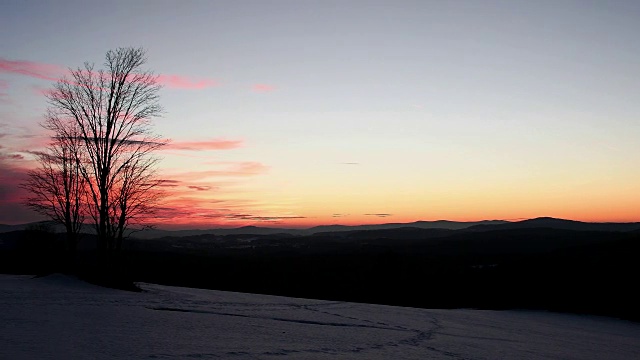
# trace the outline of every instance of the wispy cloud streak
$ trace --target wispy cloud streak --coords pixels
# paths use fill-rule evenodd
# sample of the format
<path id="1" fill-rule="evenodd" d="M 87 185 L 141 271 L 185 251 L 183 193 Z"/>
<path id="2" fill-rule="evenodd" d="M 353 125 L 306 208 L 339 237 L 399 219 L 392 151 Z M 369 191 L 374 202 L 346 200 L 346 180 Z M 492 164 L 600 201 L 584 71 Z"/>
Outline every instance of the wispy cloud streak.
<path id="1" fill-rule="evenodd" d="M 275 86 L 266 84 L 253 84 L 251 88 L 253 92 L 262 93 L 272 92 L 276 90 Z"/>
<path id="2" fill-rule="evenodd" d="M 283 220 L 298 219 L 303 219 L 307 217 L 294 215 L 290 216 L 260 216 L 249 214 L 228 214 L 223 217 L 230 219 L 239 220 L 262 221 L 271 222 L 275 222 Z"/>
<path id="3" fill-rule="evenodd" d="M 207 191 L 213 188 L 210 186 L 193 185 L 189 185 L 188 188 L 191 189 L 199 191 Z"/>
<path id="4" fill-rule="evenodd" d="M 0 58 L 0 73 L 15 74 L 21 75 L 44 80 L 55 81 L 62 80 L 64 75 L 68 74 L 68 70 L 64 67 L 52 64 L 42 63 L 23 60 L 9 60 L 4 58 Z M 161 74 L 157 76 L 158 84 L 174 89 L 203 89 L 216 86 L 219 86 L 219 82 L 210 78 L 196 78 L 173 74 Z"/>
<path id="5" fill-rule="evenodd" d="M 262 174 L 268 171 L 269 167 L 259 162 L 247 162 L 231 162 L 227 163 L 223 162 L 213 164 L 218 165 L 222 165 L 225 167 L 221 169 L 206 170 L 187 172 L 172 176 L 187 182 L 217 177 L 244 177 Z"/>
<path id="6" fill-rule="evenodd" d="M 260 222 L 278 223 L 279 222 L 294 219 L 302 219 L 307 217 L 294 214 L 270 213 L 265 214 L 260 204 L 250 200 L 244 199 L 211 199 L 200 197 L 179 196 L 166 202 L 164 206 L 159 209 L 157 220 L 162 223 L 169 222 L 173 225 L 188 224 L 229 225 L 235 226 Z"/>
<path id="7" fill-rule="evenodd" d="M 22 60 L 11 60 L 0 58 L 0 73 L 13 73 L 45 80 L 57 81 L 66 73 L 65 69 L 59 66 L 50 64 L 40 63 Z"/>
<path id="8" fill-rule="evenodd" d="M 163 75 L 158 75 L 157 82 L 160 84 L 165 86 L 169 88 L 178 89 L 202 89 L 219 86 L 219 82 L 213 79 L 205 78 L 199 79 L 195 79 L 188 77 L 177 75 Z"/>
<path id="9" fill-rule="evenodd" d="M 163 147 L 163 149 L 170 150 L 204 151 L 207 150 L 226 150 L 238 148 L 244 145 L 242 140 L 213 139 L 212 140 L 198 141 L 172 141 Z"/>
<path id="10" fill-rule="evenodd" d="M 169 179 L 162 179 L 160 180 L 159 181 L 159 185 L 157 186 L 172 188 L 180 186 L 181 182 L 181 181 Z"/>

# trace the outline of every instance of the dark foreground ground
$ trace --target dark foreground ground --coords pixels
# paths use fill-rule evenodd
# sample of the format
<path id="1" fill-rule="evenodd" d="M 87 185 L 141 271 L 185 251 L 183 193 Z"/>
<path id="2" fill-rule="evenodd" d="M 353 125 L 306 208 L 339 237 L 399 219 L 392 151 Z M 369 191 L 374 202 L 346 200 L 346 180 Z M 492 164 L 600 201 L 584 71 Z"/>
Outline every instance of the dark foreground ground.
<path id="1" fill-rule="evenodd" d="M 640 299 L 636 291 L 639 273 L 640 233 L 615 231 L 578 231 L 546 228 L 489 230 L 484 231 L 401 228 L 400 229 L 322 233 L 306 236 L 284 234 L 266 235 L 208 235 L 128 241 L 120 267 L 131 281 L 201 288 L 306 298 L 429 308 L 535 309 L 602 315 L 640 321 L 640 313 L 637 309 Z M 45 273 L 62 270 L 64 255 L 61 237 L 22 231 L 1 234 L 0 271 L 6 273 Z M 80 274 L 91 273 L 96 257 L 91 245 L 95 240 L 87 234 L 84 239 L 73 270 Z"/>
<path id="2" fill-rule="evenodd" d="M 458 359 L 475 360 L 498 359 L 538 360 L 627 360 L 640 358 L 640 323 L 605 317 L 522 310 L 502 311 L 462 309 L 427 309 L 332 301 L 315 300 L 138 283 L 143 291 L 137 293 L 95 286 L 63 274 L 52 274 L 38 278 L 22 275 L 0 275 L 0 358 L 13 360 L 104 359 L 228 359 L 239 360 L 328 359 L 351 360 L 416 359 L 445 360 Z"/>

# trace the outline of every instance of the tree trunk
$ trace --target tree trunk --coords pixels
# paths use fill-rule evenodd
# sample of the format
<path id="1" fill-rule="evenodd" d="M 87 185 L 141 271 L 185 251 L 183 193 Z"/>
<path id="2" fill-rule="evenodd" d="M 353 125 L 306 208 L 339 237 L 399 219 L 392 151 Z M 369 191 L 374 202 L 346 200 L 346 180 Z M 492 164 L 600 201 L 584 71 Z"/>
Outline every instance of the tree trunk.
<path id="1" fill-rule="evenodd" d="M 67 272 L 74 273 L 76 269 L 77 247 L 78 243 L 78 234 L 72 231 L 67 230 L 67 236 L 66 257 L 67 257 L 65 266 Z"/>

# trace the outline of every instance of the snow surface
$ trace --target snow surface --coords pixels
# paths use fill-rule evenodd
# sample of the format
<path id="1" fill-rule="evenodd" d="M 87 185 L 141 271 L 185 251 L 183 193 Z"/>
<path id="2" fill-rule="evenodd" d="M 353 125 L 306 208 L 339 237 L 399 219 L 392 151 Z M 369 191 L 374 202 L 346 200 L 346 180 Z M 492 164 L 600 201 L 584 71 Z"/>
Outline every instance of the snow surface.
<path id="1" fill-rule="evenodd" d="M 165 286 L 142 283 L 143 293 L 134 293 L 98 287 L 63 275 L 57 274 L 43 277 L 0 275 L 0 359 L 334 359 L 640 359 L 640 324 L 603 317 L 524 311 L 438 310 L 301 299 Z"/>

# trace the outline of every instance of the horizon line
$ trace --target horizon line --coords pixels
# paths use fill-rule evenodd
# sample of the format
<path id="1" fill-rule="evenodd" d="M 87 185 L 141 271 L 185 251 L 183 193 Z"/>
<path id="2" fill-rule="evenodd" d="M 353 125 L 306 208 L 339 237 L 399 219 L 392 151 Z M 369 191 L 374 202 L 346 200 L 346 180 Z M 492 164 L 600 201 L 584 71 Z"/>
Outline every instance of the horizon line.
<path id="1" fill-rule="evenodd" d="M 313 229 L 319 227 L 329 227 L 333 226 L 352 227 L 390 225 L 398 224 L 399 225 L 408 225 L 421 222 L 432 223 L 442 222 L 459 223 L 473 223 L 502 221 L 503 222 L 514 223 L 532 220 L 545 219 L 598 224 L 627 224 L 640 223 L 640 221 L 587 221 L 547 216 L 539 216 L 528 218 L 496 219 L 487 219 L 466 221 L 441 219 L 435 220 L 420 220 L 405 222 L 392 222 L 372 223 L 350 224 L 331 223 L 308 226 L 299 226 L 284 224 L 254 223 L 246 225 L 230 226 L 222 226 L 213 224 L 209 227 L 198 225 L 182 224 L 170 225 L 158 223 L 159 224 L 149 224 L 156 227 L 149 230 L 172 231 L 199 230 L 240 229 L 250 227 L 261 228 L 284 229 L 307 230 Z M 45 223 L 56 223 L 55 221 L 49 220 L 42 220 L 33 222 L 10 224 L 0 223 L 0 226 L 7 226 L 14 227 Z M 83 225 L 91 226 L 91 222 Z M 133 227 L 132 230 L 137 230 Z"/>

